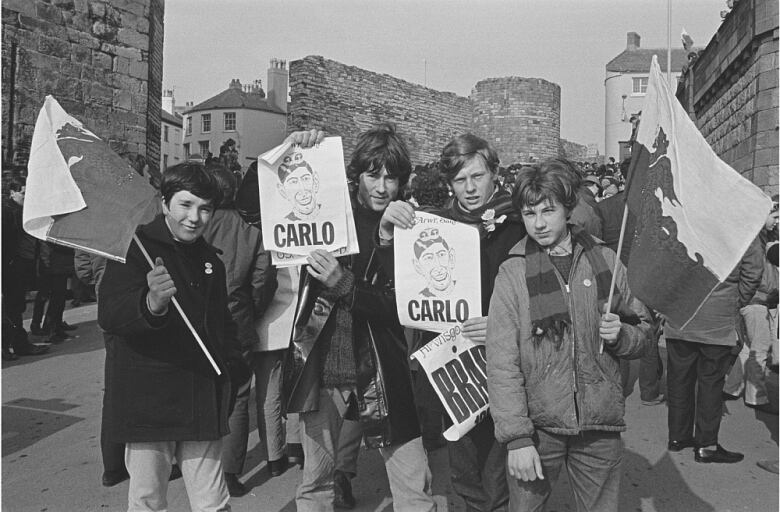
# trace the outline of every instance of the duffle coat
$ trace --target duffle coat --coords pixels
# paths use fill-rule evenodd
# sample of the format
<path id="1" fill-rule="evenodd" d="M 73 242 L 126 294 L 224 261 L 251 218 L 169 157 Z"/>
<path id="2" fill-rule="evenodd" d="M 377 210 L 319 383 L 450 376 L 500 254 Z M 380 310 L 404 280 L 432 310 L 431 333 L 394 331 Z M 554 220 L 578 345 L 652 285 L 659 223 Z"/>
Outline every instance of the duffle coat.
<path id="1" fill-rule="evenodd" d="M 199 441 L 217 440 L 229 432 L 227 420 L 232 396 L 229 376 L 240 356 L 235 325 L 228 311 L 224 267 L 215 249 L 200 238 L 192 244 L 181 244 L 174 241 L 162 214 L 149 224 L 139 227 L 137 235 L 152 258 L 161 257 L 176 286 L 176 297 L 222 372 L 218 377 L 172 302 L 164 316 L 154 317 L 145 305 L 148 289 L 146 276 L 151 267 L 135 242 L 130 245 L 125 264 L 109 260 L 99 289 L 98 321 L 105 334 L 108 356 L 106 363 L 106 436 L 114 442 Z"/>

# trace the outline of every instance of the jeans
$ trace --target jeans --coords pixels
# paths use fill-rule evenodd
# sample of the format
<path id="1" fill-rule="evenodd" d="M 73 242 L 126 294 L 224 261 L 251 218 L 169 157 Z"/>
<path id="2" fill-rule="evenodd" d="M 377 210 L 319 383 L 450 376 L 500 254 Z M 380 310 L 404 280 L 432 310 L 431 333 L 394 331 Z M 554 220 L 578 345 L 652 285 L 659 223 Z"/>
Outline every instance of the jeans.
<path id="1" fill-rule="evenodd" d="M 619 491 L 623 445 L 619 432 L 586 431 L 576 435 L 558 435 L 537 429 L 534 441 L 541 460 L 544 479 L 525 482 L 507 475 L 510 497 L 510 510 L 514 512 L 536 512 L 545 510 L 545 505 L 559 476 L 561 467 L 565 465 L 574 496 L 577 512 L 609 512 L 618 510 Z"/>
<path id="2" fill-rule="evenodd" d="M 338 457 L 340 437 L 348 400 L 353 400 L 352 392 L 333 388 L 322 388 L 319 397 L 319 410 L 299 414 L 301 437 L 305 458 L 302 480 L 296 492 L 296 505 L 298 512 L 333 512 L 334 487 L 333 475 Z M 402 444 L 380 449 L 386 468 L 395 510 L 406 512 L 426 512 L 436 510 L 436 505 L 431 495 L 431 476 L 421 438 L 419 437 Z"/>
<path id="3" fill-rule="evenodd" d="M 769 402 L 767 391 L 765 374 L 770 357 L 770 351 L 772 344 L 777 342 L 776 325 L 776 318 L 777 310 L 773 310 L 774 316 L 764 305 L 752 304 L 742 308 L 741 312 L 747 334 L 747 342 L 740 355 L 740 359 L 744 368 L 744 402 L 751 405 L 761 405 Z"/>
<path id="4" fill-rule="evenodd" d="M 506 476 L 506 448 L 495 440 L 493 419 L 488 417 L 477 425 L 466 435 L 458 441 L 448 443 L 452 488 L 465 502 L 467 512 L 482 512 L 505 511 L 509 500 Z"/>
<path id="5" fill-rule="evenodd" d="M 710 345 L 667 338 L 668 367 L 667 376 L 668 432 L 670 441 L 685 441 L 693 439 L 697 446 L 705 447 L 717 444 L 723 406 L 723 393 L 725 378 L 734 359 L 731 346 Z"/>
<path id="6" fill-rule="evenodd" d="M 192 512 L 228 512 L 232 509 L 228 503 L 229 497 L 220 459 L 221 441 L 198 441 L 126 443 L 125 461 L 130 477 L 128 493 L 128 512 L 153 511 L 158 512 L 167 511 L 167 488 L 173 460 L 176 459 L 181 469 Z"/>
<path id="7" fill-rule="evenodd" d="M 228 420 L 230 432 L 222 439 L 223 446 L 222 457 L 223 470 L 227 473 L 242 474 L 246 457 L 249 432 L 249 402 L 251 390 L 252 379 L 249 379 L 246 383 L 239 387 L 237 391 L 235 403 L 233 410 Z M 248 354 L 244 354 L 245 358 Z"/>
<path id="8" fill-rule="evenodd" d="M 350 479 L 357 475 L 357 464 L 362 438 L 362 430 L 359 422 L 345 419 L 343 422 L 339 438 L 339 448 L 337 454 L 336 469 L 346 474 Z"/>
<path id="9" fill-rule="evenodd" d="M 281 459 L 285 453 L 285 430 L 282 417 L 282 364 L 286 350 L 273 351 L 252 353 L 252 368 L 254 372 L 256 384 L 256 401 L 258 432 L 266 460 L 273 461 Z"/>

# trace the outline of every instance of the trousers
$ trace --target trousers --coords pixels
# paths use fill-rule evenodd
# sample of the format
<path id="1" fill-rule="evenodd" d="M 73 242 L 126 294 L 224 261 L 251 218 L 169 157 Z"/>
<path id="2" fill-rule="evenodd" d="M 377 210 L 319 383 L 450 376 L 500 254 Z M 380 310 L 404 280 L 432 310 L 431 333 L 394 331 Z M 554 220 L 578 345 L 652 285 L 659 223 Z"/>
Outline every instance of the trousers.
<path id="1" fill-rule="evenodd" d="M 159 512 L 167 512 L 167 487 L 174 457 L 180 466 L 192 512 L 230 512 L 229 496 L 222 469 L 221 458 L 222 440 L 214 441 L 182 441 L 126 443 L 125 462 L 130 478 L 128 494 L 128 512 L 154 511 Z"/>
<path id="2" fill-rule="evenodd" d="M 506 476 L 506 448 L 495 440 L 493 419 L 488 415 L 486 419 L 479 423 L 466 435 L 457 441 L 448 443 L 452 488 L 464 501 L 469 512 L 492 512 L 505 511 L 509 500 Z"/>
<path id="3" fill-rule="evenodd" d="M 302 480 L 296 492 L 296 505 L 298 512 L 333 512 L 334 486 L 333 478 L 340 445 L 340 435 L 351 391 L 343 391 L 337 388 L 322 388 L 319 397 L 319 410 L 300 413 L 301 438 L 305 459 Z M 395 511 L 422 512 L 435 511 L 436 505 L 431 495 L 431 476 L 421 438 L 419 437 L 404 443 L 380 449 L 386 468 Z"/>
<path id="4" fill-rule="evenodd" d="M 528 482 L 521 481 L 507 475 L 510 498 L 510 511 L 515 512 L 539 512 L 545 510 L 545 505 L 560 474 L 561 468 L 565 465 L 574 496 L 577 512 L 617 512 L 618 508 L 623 443 L 619 432 L 585 431 L 578 435 L 558 435 L 537 429 L 535 442 L 541 461 L 544 480 L 539 479 Z"/>
<path id="5" fill-rule="evenodd" d="M 725 388 L 726 393 L 737 396 L 744 390 L 744 400 L 746 404 L 755 405 L 767 404 L 769 401 L 767 393 L 766 370 L 772 358 L 777 358 L 777 309 L 769 310 L 762 304 L 750 304 L 740 309 L 747 336 L 746 342 L 739 355 L 739 359 L 732 369 L 727 378 Z"/>
<path id="6" fill-rule="evenodd" d="M 693 439 L 697 446 L 707 447 L 717 444 L 723 406 L 723 393 L 725 378 L 735 357 L 730 346 L 710 345 L 682 340 L 667 338 L 668 369 L 667 374 L 668 431 L 670 441 L 685 441 Z"/>

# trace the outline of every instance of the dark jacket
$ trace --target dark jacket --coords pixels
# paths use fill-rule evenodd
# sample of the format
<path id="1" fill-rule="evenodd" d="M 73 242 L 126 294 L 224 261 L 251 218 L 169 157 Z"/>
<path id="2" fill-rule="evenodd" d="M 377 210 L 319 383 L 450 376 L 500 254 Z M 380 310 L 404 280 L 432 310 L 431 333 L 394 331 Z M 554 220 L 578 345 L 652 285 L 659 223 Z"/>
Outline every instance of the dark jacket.
<path id="1" fill-rule="evenodd" d="M 114 355 L 107 360 L 105 391 L 109 410 L 105 412 L 107 437 L 114 442 L 192 441 L 216 440 L 228 433 L 228 417 L 232 395 L 229 375 L 240 358 L 236 336 L 236 327 L 228 312 L 224 267 L 216 251 L 201 238 L 189 245 L 175 243 L 162 215 L 153 221 L 139 228 L 137 234 L 152 259 L 161 257 L 177 288 L 176 297 L 222 372 L 218 377 L 172 302 L 165 316 L 155 318 L 146 307 L 147 284 L 146 276 L 151 268 L 135 242 L 129 248 L 126 264 L 108 261 L 99 292 L 98 321 L 105 334 L 107 349 Z"/>
<path id="2" fill-rule="evenodd" d="M 601 238 L 608 247 L 617 253 L 618 249 L 619 238 L 625 206 L 626 193 L 622 191 L 596 204 L 598 212 L 602 220 L 602 234 Z M 629 259 L 636 223 L 634 215 L 629 210 L 627 218 L 622 247 L 620 254 L 620 260 L 627 267 Z"/>
<path id="3" fill-rule="evenodd" d="M 631 295 L 623 265 L 617 267 L 616 291 L 612 311 L 623 317 L 638 318 L 636 325 L 622 324 L 616 344 L 600 352 L 599 324 L 601 315 L 598 308 L 595 274 L 581 246 L 575 245 L 571 271 L 566 285 L 556 269 L 561 290 L 569 305 L 572 327 L 564 332 L 563 342 L 559 345 L 546 337 L 538 341 L 532 335 L 529 295 L 526 283 L 526 237 L 511 250 L 512 257 L 501 266 L 491 304 L 486 344 L 491 414 L 496 424 L 496 438 L 510 449 L 531 446 L 534 430 L 538 428 L 557 434 L 574 435 L 586 430 L 625 431 L 624 400 L 620 379 L 619 358 L 630 359 L 640 357 L 650 344 L 650 316 L 643 304 Z M 602 246 L 598 246 L 610 270 L 614 268 L 615 253 Z"/>
<path id="4" fill-rule="evenodd" d="M 675 339 L 711 345 L 736 346 L 740 315 L 739 310 L 750 302 L 761 283 L 764 265 L 764 254 L 758 237 L 750 245 L 740 261 L 724 282 L 718 284 L 709 296 L 701 305 L 693 318 L 689 321 L 684 330 L 667 320 L 663 331 L 667 339 Z"/>
<path id="5" fill-rule="evenodd" d="M 220 258 L 224 263 L 227 275 L 228 307 L 237 325 L 238 335 L 242 350 L 249 351 L 259 343 L 255 322 L 263 315 L 273 296 L 276 289 L 276 270 L 271 264 L 270 253 L 263 248 L 261 230 L 246 223 L 234 209 L 217 209 L 202 235 L 205 240 L 221 251 Z"/>
<path id="6" fill-rule="evenodd" d="M 318 410 L 323 349 L 336 326 L 335 306 L 343 307 L 352 313 L 354 350 L 357 372 L 357 414 L 361 423 L 366 443 L 369 447 L 397 445 L 420 436 L 407 355 L 407 349 L 403 330 L 397 318 L 393 281 L 380 263 L 371 244 L 372 227 L 361 227 L 367 220 L 359 207 L 355 212 L 360 247 L 365 251 L 366 265 L 348 265 L 356 271 L 351 291 L 336 304 L 323 297 L 324 286 L 303 270 L 302 279 L 291 342 L 284 363 L 284 396 L 286 413 Z"/>
<path id="7" fill-rule="evenodd" d="M 74 274 L 74 249 L 49 242 L 46 242 L 41 245 L 40 257 L 41 255 L 41 274 L 51 276 L 70 276 Z"/>

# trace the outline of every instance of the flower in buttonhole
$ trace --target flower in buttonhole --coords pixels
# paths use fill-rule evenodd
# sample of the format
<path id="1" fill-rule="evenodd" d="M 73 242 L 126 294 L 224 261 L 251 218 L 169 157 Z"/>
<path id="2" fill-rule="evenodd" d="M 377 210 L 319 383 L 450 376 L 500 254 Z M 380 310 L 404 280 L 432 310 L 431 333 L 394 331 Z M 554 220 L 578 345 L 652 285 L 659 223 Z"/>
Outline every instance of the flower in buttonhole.
<path id="1" fill-rule="evenodd" d="M 481 218 L 484 221 L 483 224 L 484 227 L 487 232 L 491 232 L 495 230 L 497 224 L 501 224 L 506 219 L 506 215 L 503 215 L 495 219 L 495 210 L 491 208 L 486 210 L 482 215 Z"/>

